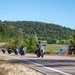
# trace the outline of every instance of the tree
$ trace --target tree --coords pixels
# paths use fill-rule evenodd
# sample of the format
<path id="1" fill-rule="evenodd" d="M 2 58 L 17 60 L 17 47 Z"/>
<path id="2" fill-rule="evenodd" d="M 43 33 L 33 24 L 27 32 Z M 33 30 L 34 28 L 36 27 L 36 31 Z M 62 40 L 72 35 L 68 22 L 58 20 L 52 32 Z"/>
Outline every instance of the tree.
<path id="1" fill-rule="evenodd" d="M 36 36 L 30 35 L 30 37 L 27 42 L 27 51 L 28 53 L 32 53 L 35 52 L 36 48 L 37 49 L 36 45 L 37 41 L 35 37 Z"/>
<path id="2" fill-rule="evenodd" d="M 71 44 L 69 48 L 70 49 L 70 53 L 72 53 L 72 57 L 75 53 L 75 29 L 74 31 L 74 35 L 69 38 L 73 40 L 70 40 L 70 44 Z"/>
<path id="3" fill-rule="evenodd" d="M 56 40 L 54 39 L 47 39 L 47 43 L 50 44 L 56 44 Z"/>

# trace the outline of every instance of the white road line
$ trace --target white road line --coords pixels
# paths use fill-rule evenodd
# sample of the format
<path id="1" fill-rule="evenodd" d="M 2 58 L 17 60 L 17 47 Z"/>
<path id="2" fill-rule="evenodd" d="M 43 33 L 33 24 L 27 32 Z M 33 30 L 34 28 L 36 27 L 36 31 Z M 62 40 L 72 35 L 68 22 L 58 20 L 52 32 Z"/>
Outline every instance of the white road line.
<path id="1" fill-rule="evenodd" d="M 41 66 L 47 69 L 52 70 L 65 75 L 71 75 L 71 74 L 63 72 L 59 70 L 54 69 L 49 67 L 44 66 L 41 64 L 36 63 L 26 60 L 29 62 L 36 65 Z"/>
<path id="2" fill-rule="evenodd" d="M 36 63 L 26 60 L 24 61 L 26 61 L 33 64 L 44 67 L 44 68 L 55 71 L 56 72 L 66 75 L 72 75 L 68 73 L 66 73 L 64 72 L 59 70 L 48 67 L 44 66 L 41 64 Z M 11 58 L 23 60 L 24 59 L 18 58 L 20 57 L 16 58 L 17 57 L 8 56 Z"/>

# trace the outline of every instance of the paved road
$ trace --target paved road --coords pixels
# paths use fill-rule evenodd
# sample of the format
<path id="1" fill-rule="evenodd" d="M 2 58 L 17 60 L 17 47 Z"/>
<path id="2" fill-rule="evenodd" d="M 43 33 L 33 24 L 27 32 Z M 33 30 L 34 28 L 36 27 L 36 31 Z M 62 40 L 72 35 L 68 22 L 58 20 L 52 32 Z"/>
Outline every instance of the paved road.
<path id="1" fill-rule="evenodd" d="M 37 70 L 40 71 L 46 75 L 75 75 L 75 57 L 65 56 L 49 56 L 45 55 L 44 58 L 40 58 L 42 57 L 38 58 L 36 55 L 32 54 L 27 54 L 24 56 L 12 54 L 10 56 L 7 52 L 6 54 L 0 53 L 0 56 L 10 57 L 11 59 L 15 59 L 20 61 L 21 62 L 26 64 L 30 67 L 32 67 L 32 68 Z"/>

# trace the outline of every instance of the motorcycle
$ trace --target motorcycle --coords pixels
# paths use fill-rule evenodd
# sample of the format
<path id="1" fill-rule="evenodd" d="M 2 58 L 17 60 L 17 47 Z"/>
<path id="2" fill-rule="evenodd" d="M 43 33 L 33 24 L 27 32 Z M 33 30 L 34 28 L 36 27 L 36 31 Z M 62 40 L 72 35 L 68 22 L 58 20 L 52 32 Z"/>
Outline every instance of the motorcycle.
<path id="1" fill-rule="evenodd" d="M 43 51 L 40 47 L 36 52 L 38 58 L 39 57 L 41 56 L 43 58 L 45 53 Z"/>
<path id="2" fill-rule="evenodd" d="M 5 54 L 6 51 L 2 49 L 2 52 Z"/>
<path id="3" fill-rule="evenodd" d="M 45 46 L 47 45 L 43 44 L 39 41 L 39 44 L 36 45 L 38 49 L 38 50 L 35 51 L 35 53 L 39 58 L 41 56 L 43 58 L 45 53 L 44 50 L 44 46 Z"/>
<path id="4" fill-rule="evenodd" d="M 19 51 L 18 49 L 15 49 L 14 53 L 15 51 L 15 55 L 18 55 Z"/>
<path id="5" fill-rule="evenodd" d="M 11 54 L 13 52 L 9 50 L 8 49 L 8 53 Z"/>
<path id="6" fill-rule="evenodd" d="M 3 47 L 2 51 L 5 55 L 6 49 L 7 48 L 4 48 Z"/>
<path id="7" fill-rule="evenodd" d="M 13 53 L 12 52 L 12 48 L 9 48 L 8 51 L 9 54 Z"/>
<path id="8" fill-rule="evenodd" d="M 26 52 L 25 48 L 21 49 L 20 49 L 19 53 L 22 55 L 25 55 L 26 53 Z"/>

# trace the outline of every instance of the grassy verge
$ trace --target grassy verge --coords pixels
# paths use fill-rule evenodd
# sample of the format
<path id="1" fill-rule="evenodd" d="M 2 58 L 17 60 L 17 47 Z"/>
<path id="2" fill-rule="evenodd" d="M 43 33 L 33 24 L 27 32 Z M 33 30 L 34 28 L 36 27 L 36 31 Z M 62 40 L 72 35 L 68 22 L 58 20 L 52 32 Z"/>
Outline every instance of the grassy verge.
<path id="1" fill-rule="evenodd" d="M 46 52 L 54 53 L 55 51 L 63 47 L 65 45 L 57 44 L 46 44 L 45 49 Z"/>

